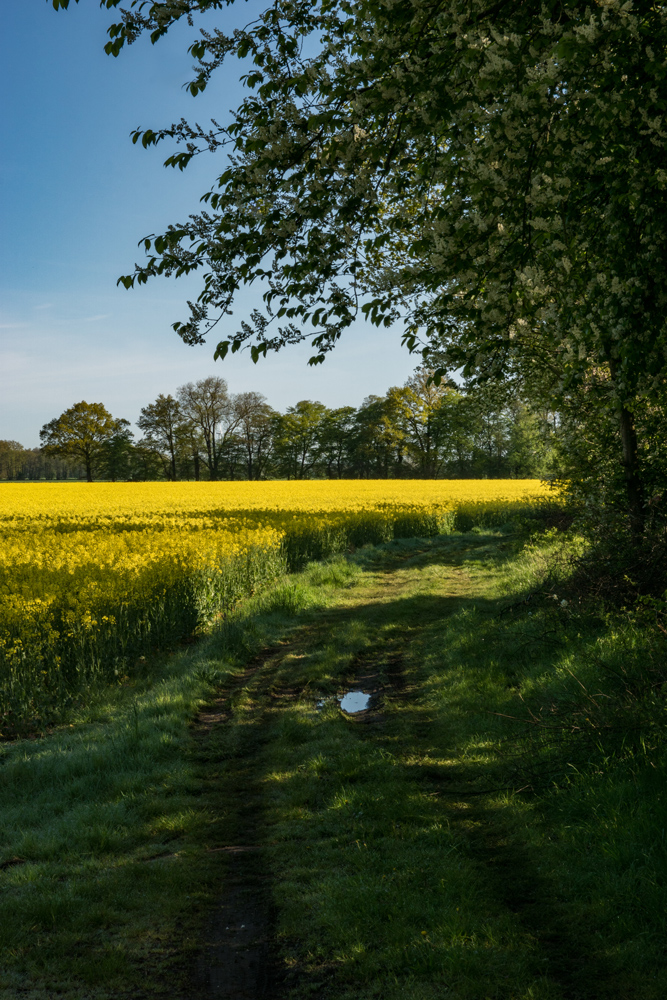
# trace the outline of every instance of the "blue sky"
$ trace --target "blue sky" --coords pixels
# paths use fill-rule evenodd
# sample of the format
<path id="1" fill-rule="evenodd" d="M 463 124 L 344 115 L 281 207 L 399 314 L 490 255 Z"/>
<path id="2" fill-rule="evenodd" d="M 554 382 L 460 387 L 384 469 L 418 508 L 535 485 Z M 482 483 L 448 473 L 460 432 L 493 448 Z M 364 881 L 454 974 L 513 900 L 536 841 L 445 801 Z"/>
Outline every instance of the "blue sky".
<path id="1" fill-rule="evenodd" d="M 0 71 L 3 99 L 0 108 L 0 229 L 0 437 L 36 446 L 40 426 L 80 399 L 103 402 L 114 414 L 135 421 L 142 406 L 186 381 L 216 374 L 227 379 L 231 391 L 260 390 L 277 409 L 308 397 L 332 406 L 360 403 L 365 396 L 403 382 L 417 363 L 400 344 L 400 331 L 378 331 L 360 322 L 322 367 L 307 367 L 308 347 L 291 348 L 253 366 L 246 352 L 222 363 L 213 361 L 214 341 L 202 347 L 186 347 L 171 329 L 172 321 L 187 318 L 186 300 L 198 294 L 197 279 L 158 279 L 132 292 L 116 287 L 116 279 L 139 259 L 138 241 L 197 210 L 199 198 L 222 169 L 222 158 L 202 155 L 183 173 L 161 166 L 169 151 L 165 145 L 148 151 L 132 144 L 128 135 L 136 127 L 161 127 L 185 117 L 205 123 L 211 116 L 223 121 L 242 98 L 239 63 L 232 64 L 195 100 L 182 89 L 192 72 L 186 49 L 198 32 L 184 24 L 153 47 L 143 38 L 114 59 L 103 54 L 106 29 L 113 15 L 99 8 L 97 0 L 81 0 L 67 11 L 54 11 L 49 0 L 21 0 L 5 7 L 0 45 Z M 254 292 L 248 292 L 229 320 L 230 333 L 253 304 Z M 214 17 L 244 19 L 251 16 L 253 3 L 244 3 Z"/>

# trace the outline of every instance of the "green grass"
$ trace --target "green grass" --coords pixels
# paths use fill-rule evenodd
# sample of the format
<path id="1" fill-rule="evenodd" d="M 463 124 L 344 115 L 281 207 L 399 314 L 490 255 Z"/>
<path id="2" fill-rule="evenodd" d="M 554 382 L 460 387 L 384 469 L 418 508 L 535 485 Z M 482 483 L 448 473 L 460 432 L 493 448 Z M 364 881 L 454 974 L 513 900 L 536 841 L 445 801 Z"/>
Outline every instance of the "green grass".
<path id="1" fill-rule="evenodd" d="M 663 650 L 657 638 L 625 617 L 606 621 L 588 611 L 568 588 L 571 556 L 581 550 L 580 542 L 551 533 L 528 544 L 508 533 L 478 533 L 396 541 L 314 565 L 244 604 L 199 645 L 148 664 L 142 677 L 99 698 L 87 712 L 45 737 L 1 747 L 0 863 L 18 861 L 0 870 L 0 996 L 5 1000 L 29 989 L 35 999 L 184 995 L 209 908 L 224 894 L 229 870 L 221 847 L 251 834 L 263 874 L 270 874 L 286 998 L 384 999 L 553 1000 L 616 998 L 658 1000 L 667 994 L 664 942 L 667 883 Z M 377 690 L 368 718 L 356 719 L 340 712 L 335 696 L 358 683 Z M 190 722 L 207 702 L 222 707 L 224 719 L 202 731 Z"/>

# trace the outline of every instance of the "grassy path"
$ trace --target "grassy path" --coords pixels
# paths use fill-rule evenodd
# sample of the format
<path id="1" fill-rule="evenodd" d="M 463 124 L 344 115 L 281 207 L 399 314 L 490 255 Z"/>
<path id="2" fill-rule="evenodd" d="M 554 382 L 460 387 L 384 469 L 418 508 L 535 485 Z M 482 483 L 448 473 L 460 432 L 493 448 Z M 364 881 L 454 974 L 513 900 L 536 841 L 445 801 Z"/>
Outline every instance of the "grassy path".
<path id="1" fill-rule="evenodd" d="M 479 726 L 492 738 L 494 723 L 485 708 L 509 682 L 488 663 L 485 677 L 474 666 L 466 677 L 457 648 L 453 657 L 441 644 L 474 640 L 475 618 L 493 619 L 503 604 L 497 593 L 498 562 L 503 560 L 502 541 L 467 538 L 397 545 L 363 553 L 358 563 L 363 571 L 338 592 L 333 606 L 304 622 L 283 646 L 262 656 L 222 694 L 221 725 L 208 727 L 200 746 L 205 766 L 221 764 L 231 799 L 243 803 L 220 828 L 234 896 L 223 895 L 224 920 L 209 926 L 209 959 L 199 966 L 200 985 L 221 996 L 334 997 L 341 1000 L 445 997 L 553 1000 L 619 995 L 577 929 L 560 912 L 550 875 L 517 826 L 511 786 L 485 754 Z M 372 693 L 370 708 L 356 716 L 340 712 L 335 696 L 356 687 Z M 263 966 L 264 977 L 246 970 Z"/>
<path id="2" fill-rule="evenodd" d="M 307 1000 L 662 1000 L 667 994 L 667 803 L 662 693 L 650 673 L 649 699 L 636 693 L 651 655 L 640 635 L 585 618 L 544 589 L 543 568 L 561 544 L 548 539 L 525 549 L 510 536 L 470 534 L 362 548 L 354 557 L 311 567 L 245 604 L 203 643 L 147 666 L 52 734 L 0 746 L 0 1000 L 195 1000 Z M 340 710 L 338 696 L 352 688 L 372 694 L 367 710 L 350 716 Z"/>

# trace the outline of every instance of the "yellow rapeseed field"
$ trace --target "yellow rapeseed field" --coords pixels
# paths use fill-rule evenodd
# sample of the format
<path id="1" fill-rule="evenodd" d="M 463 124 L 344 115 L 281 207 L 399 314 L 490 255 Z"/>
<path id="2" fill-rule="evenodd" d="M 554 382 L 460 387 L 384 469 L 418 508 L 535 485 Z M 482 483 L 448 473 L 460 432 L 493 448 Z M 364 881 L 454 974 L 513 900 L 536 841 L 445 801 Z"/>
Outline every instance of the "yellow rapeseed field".
<path id="1" fill-rule="evenodd" d="M 6 484 L 0 485 L 0 524 L 40 520 L 90 521 L 147 523 L 152 519 L 241 516 L 266 512 L 284 515 L 325 514 L 394 509 L 447 510 L 466 508 L 509 509 L 548 494 L 547 488 L 537 480 L 306 480 L 302 481 L 248 482 L 68 483 Z"/>
<path id="2" fill-rule="evenodd" d="M 41 483 L 0 485 L 0 735 L 55 717 L 94 683 L 125 676 L 142 655 L 185 638 L 245 596 L 285 571 L 352 545 L 501 524 L 547 496 L 544 485 L 531 480 L 391 481 L 337 481 L 181 483 Z"/>

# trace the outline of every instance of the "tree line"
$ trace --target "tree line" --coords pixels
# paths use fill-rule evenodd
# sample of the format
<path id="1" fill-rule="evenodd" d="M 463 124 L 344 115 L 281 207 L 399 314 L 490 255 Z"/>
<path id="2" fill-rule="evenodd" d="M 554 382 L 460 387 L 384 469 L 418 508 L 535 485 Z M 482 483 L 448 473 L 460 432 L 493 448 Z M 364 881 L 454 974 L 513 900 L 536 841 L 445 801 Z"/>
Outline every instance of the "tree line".
<path id="1" fill-rule="evenodd" d="M 41 448 L 26 448 L 15 440 L 0 440 L 0 480 L 19 481 L 50 480 L 62 480 L 83 478 L 85 474 L 83 467 L 72 461 L 48 454 Z"/>
<path id="2" fill-rule="evenodd" d="M 136 441 L 129 420 L 113 417 L 102 403 L 79 402 L 45 425 L 40 432 L 41 449 L 24 449 L 15 442 L 0 442 L 0 479 L 175 480 L 239 480 L 332 478 L 529 478 L 545 476 L 555 468 L 559 422 L 556 413 L 537 409 L 499 385 L 472 388 L 451 383 L 434 384 L 429 369 L 419 367 L 402 387 L 391 387 L 384 396 L 368 396 L 360 406 L 327 407 L 318 401 L 303 400 L 281 412 L 272 409 L 260 392 L 231 393 L 225 380 L 214 376 L 181 385 L 174 396 L 160 394 L 155 401 L 143 407 L 137 423 L 141 435 Z"/>

